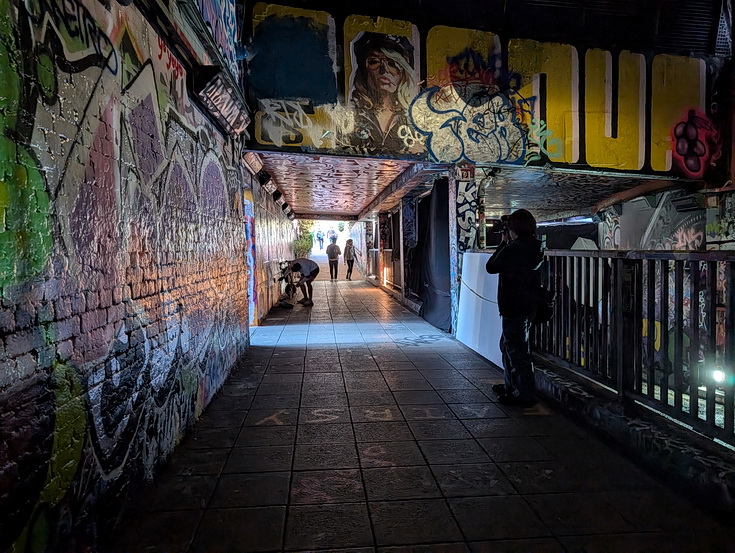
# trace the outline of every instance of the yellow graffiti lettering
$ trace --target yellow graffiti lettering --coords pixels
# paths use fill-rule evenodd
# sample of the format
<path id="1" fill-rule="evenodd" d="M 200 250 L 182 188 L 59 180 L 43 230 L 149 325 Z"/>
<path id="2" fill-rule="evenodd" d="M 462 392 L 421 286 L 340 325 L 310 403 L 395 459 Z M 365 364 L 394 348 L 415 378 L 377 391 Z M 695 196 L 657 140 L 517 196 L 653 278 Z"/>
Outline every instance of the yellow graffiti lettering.
<path id="1" fill-rule="evenodd" d="M 678 122 L 685 118 L 689 109 L 698 109 L 702 112 L 705 97 L 706 69 L 704 61 L 700 59 L 658 54 L 653 61 L 651 86 L 652 90 L 651 137 L 651 168 L 656 171 L 670 171 L 672 167 L 672 158 L 673 144 L 672 131 Z"/>
<path id="2" fill-rule="evenodd" d="M 573 163 L 579 160 L 579 79 L 578 54 L 575 47 L 565 44 L 543 43 L 537 41 L 521 39 L 514 39 L 509 42 L 508 51 L 509 69 L 520 76 L 523 85 L 518 91 L 521 97 L 526 98 L 534 97 L 545 101 L 546 115 L 539 113 L 541 102 L 536 101 L 533 119 L 543 119 L 551 132 L 561 140 L 564 146 L 549 159 L 553 162 Z M 545 84 L 543 88 L 540 77 L 545 74 Z"/>
<path id="3" fill-rule="evenodd" d="M 619 71 L 618 90 L 613 92 L 613 57 L 608 51 L 592 49 L 587 52 L 585 60 L 585 130 L 586 160 L 592 167 L 610 167 L 622 170 L 639 170 L 643 167 L 645 159 L 645 60 L 642 55 L 624 51 L 619 54 Z M 613 98 L 617 91 L 617 118 L 613 121 Z"/>

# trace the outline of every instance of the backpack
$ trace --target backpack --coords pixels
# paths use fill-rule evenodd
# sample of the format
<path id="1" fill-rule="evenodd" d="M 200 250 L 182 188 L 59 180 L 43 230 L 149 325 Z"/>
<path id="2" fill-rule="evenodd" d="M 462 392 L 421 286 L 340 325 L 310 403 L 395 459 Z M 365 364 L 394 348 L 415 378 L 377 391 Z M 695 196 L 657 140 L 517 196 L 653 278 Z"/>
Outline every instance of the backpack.
<path id="1" fill-rule="evenodd" d="M 553 316 L 555 303 L 556 293 L 554 290 L 550 290 L 541 285 L 537 295 L 537 307 L 535 316 L 532 323 L 538 324 L 550 321 Z"/>

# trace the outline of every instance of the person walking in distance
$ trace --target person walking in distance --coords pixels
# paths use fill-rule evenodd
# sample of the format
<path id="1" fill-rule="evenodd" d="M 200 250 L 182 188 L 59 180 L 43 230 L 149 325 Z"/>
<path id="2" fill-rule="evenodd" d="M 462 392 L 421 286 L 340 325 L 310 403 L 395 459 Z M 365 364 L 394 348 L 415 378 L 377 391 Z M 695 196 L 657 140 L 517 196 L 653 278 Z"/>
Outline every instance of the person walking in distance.
<path id="1" fill-rule="evenodd" d="M 291 271 L 301 273 L 301 278 L 296 284 L 300 289 L 303 295 L 302 300 L 297 301 L 305 306 L 313 306 L 313 290 L 312 283 L 319 273 L 319 268 L 316 262 L 306 258 L 296 258 L 291 264 Z"/>
<path id="2" fill-rule="evenodd" d="M 336 243 L 336 236 L 330 237 L 330 245 L 326 247 L 326 252 L 328 259 L 330 271 L 330 281 L 336 281 L 338 277 L 338 265 L 339 257 L 342 253 L 340 248 Z"/>
<path id="3" fill-rule="evenodd" d="M 536 238 L 536 220 L 528 210 L 519 209 L 508 216 L 500 244 L 486 264 L 486 272 L 499 275 L 498 294 L 498 307 L 502 322 L 502 334 L 500 342 L 504 372 L 504 383 L 491 386 L 501 404 L 530 406 L 535 403 L 535 386 L 529 336 L 531 325 L 536 312 L 537 296 L 540 285 L 540 269 L 543 259 L 541 241 Z"/>
<path id="4" fill-rule="evenodd" d="M 319 249 L 322 250 L 323 248 L 324 239 L 324 235 L 323 231 L 320 229 L 316 232 L 316 237 L 319 244 Z"/>
<path id="5" fill-rule="evenodd" d="M 351 277 L 355 260 L 356 250 L 353 244 L 353 240 L 349 238 L 346 242 L 344 254 L 344 260 L 347 267 L 346 279 L 351 281 Z"/>

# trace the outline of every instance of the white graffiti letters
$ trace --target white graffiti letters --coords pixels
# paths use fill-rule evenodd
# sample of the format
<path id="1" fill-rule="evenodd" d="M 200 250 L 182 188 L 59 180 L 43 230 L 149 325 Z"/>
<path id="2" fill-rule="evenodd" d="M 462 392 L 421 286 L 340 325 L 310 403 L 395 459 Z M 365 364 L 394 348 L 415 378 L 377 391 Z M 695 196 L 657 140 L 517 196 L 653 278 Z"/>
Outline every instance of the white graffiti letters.
<path id="1" fill-rule="evenodd" d="M 456 162 L 460 161 L 520 163 L 524 159 L 526 143 L 525 134 L 511 102 L 500 93 L 492 93 L 485 87 L 472 87 L 472 92 L 461 98 L 452 87 L 432 87 L 418 95 L 412 104 L 409 113 L 412 124 L 427 137 L 426 144 L 431 154 L 439 162 Z"/>

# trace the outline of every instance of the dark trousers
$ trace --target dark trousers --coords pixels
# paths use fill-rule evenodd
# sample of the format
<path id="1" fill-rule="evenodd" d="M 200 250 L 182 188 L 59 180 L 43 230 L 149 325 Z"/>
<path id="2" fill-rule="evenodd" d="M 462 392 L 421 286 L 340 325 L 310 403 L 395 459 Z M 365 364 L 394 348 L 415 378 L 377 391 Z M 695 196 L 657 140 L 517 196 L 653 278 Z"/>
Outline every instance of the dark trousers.
<path id="1" fill-rule="evenodd" d="M 502 317 L 502 333 L 500 344 L 504 369 L 504 384 L 507 389 L 513 390 L 513 394 L 521 400 L 535 400 L 535 387 L 529 337 L 531 324 L 531 319 L 527 317 Z"/>
<path id="2" fill-rule="evenodd" d="M 337 279 L 338 277 L 338 267 L 339 261 L 337 260 L 329 260 L 330 278 L 333 279 Z"/>
<path id="3" fill-rule="evenodd" d="M 346 278 L 350 279 L 352 274 L 354 263 L 354 259 L 350 260 L 346 260 L 347 265 L 347 269 Z"/>

